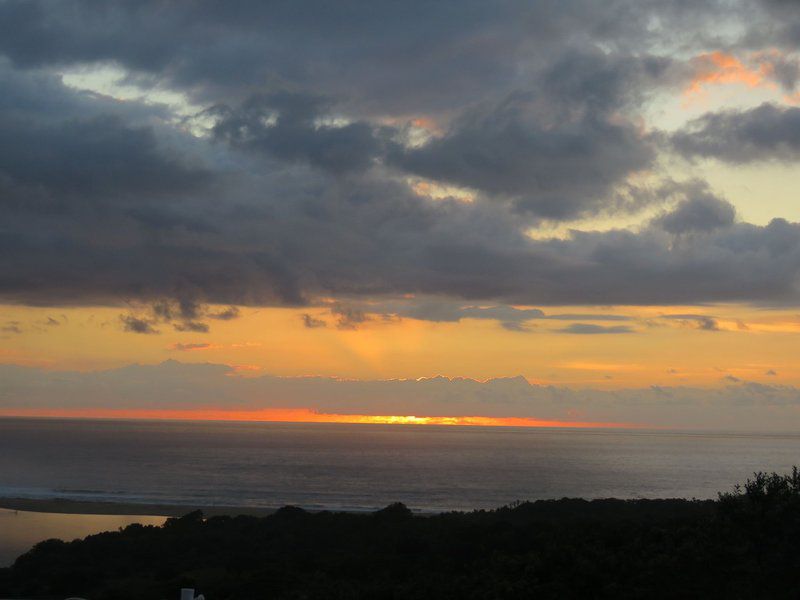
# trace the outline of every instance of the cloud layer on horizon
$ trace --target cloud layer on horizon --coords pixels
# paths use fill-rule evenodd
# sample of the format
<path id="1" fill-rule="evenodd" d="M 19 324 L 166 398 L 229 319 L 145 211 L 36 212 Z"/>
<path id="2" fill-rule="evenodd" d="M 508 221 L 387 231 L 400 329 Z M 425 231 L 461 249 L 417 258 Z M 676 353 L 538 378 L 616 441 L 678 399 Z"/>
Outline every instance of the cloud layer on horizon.
<path id="1" fill-rule="evenodd" d="M 272 408 L 305 409 L 332 414 L 519 417 L 576 422 L 619 423 L 658 427 L 787 431 L 800 426 L 800 390 L 794 387 L 746 382 L 733 377 L 724 388 L 655 387 L 609 391 L 534 385 L 521 377 L 495 379 L 484 382 L 466 378 L 433 377 L 428 379 L 359 381 L 317 377 L 237 377 L 234 367 L 218 364 L 190 364 L 168 361 L 155 365 L 133 365 L 113 370 L 89 372 L 48 371 L 36 368 L 0 365 L 0 411 L 6 414 L 41 409 L 60 411 L 95 409 L 120 410 L 194 410 L 253 411 Z"/>

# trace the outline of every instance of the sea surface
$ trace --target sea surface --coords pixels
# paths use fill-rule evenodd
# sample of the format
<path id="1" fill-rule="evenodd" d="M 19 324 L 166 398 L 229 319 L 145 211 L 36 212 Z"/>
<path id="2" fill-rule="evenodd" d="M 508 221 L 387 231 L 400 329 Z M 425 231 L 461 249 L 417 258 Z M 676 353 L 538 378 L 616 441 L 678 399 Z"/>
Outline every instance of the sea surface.
<path id="1" fill-rule="evenodd" d="M 785 471 L 800 463 L 800 434 L 701 433 L 656 431 L 376 425 L 26 419 L 0 419 L 0 497 L 61 498 L 117 502 L 274 507 L 292 504 L 310 509 L 373 510 L 398 500 L 419 511 L 467 510 L 500 506 L 518 500 L 567 497 L 602 498 L 712 498 L 759 470 Z"/>
<path id="2" fill-rule="evenodd" d="M 271 507 L 293 504 L 309 509 L 371 511 L 400 500 L 420 512 L 493 508 L 519 500 L 570 497 L 597 498 L 712 498 L 759 470 L 786 471 L 800 462 L 800 434 L 716 433 L 603 429 L 563 429 L 372 425 L 33 419 L 0 418 L 0 497 L 85 500 L 136 503 Z M 158 523 L 158 517 L 55 515 L 0 511 L 0 566 L 39 540 L 49 537 L 71 539 L 135 522 Z"/>

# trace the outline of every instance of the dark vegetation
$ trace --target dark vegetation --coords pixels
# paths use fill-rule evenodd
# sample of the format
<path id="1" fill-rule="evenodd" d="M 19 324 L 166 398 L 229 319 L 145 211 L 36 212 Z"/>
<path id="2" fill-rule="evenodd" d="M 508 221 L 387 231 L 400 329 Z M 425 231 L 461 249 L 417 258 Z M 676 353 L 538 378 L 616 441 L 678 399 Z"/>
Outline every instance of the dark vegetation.
<path id="1" fill-rule="evenodd" d="M 233 599 L 369 598 L 374 599 L 625 598 L 800 598 L 800 473 L 795 469 L 791 475 L 757 474 L 743 486 L 712 501 L 664 500 L 564 500 L 521 503 L 495 510 L 416 517 L 400 503 L 372 514 L 310 513 L 289 506 L 268 517 L 216 517 L 204 520 L 198 511 L 168 522 L 162 527 L 133 526 L 68 543 L 52 539 L 39 544 L 8 569 L 0 570 L 0 597 L 46 598 L 79 595 L 93 599 L 175 599 L 180 587 L 194 587 L 210 600 Z"/>

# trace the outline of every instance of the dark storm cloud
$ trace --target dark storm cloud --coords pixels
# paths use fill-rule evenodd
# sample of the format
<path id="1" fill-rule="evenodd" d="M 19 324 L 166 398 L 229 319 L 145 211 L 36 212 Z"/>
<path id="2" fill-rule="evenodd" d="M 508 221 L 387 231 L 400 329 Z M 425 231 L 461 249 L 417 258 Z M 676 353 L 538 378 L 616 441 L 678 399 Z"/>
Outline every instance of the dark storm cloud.
<path id="1" fill-rule="evenodd" d="M 682 303 L 724 301 L 797 302 L 800 261 L 799 226 L 777 219 L 765 227 L 733 222 L 724 205 L 680 187 L 666 193 L 635 186 L 628 178 L 644 169 L 657 169 L 656 153 L 666 137 L 645 133 L 637 119 L 648 94 L 683 77 L 671 58 L 659 55 L 659 43 L 682 44 L 688 53 L 706 37 L 699 24 L 720 14 L 718 2 L 515 2 L 371 3 L 367 4 L 76 2 L 0 2 L 0 269 L 0 299 L 31 304 L 132 304 L 142 311 L 122 318 L 124 329 L 143 333 L 163 325 L 202 332 L 210 319 L 233 318 L 230 308 L 214 314 L 207 305 L 307 305 L 323 298 L 371 299 L 406 296 L 446 298 L 458 308 L 409 307 L 407 316 L 443 320 L 487 317 L 514 329 L 540 316 L 531 309 L 512 309 L 510 305 Z M 182 93 L 200 108 L 197 115 L 185 119 L 170 107 L 69 89 L 58 74 L 65 69 L 93 69 L 106 64 L 124 69 L 125 83 Z M 531 239 L 526 230 L 538 221 L 629 211 L 668 199 L 678 208 L 640 230 L 574 231 L 564 239 Z M 409 182 L 410 175 L 479 190 L 473 203 L 421 196 Z M 725 154 L 726 129 L 708 116 L 686 154 Z M 337 326 L 357 327 L 370 312 L 342 304 Z M 423 139 L 411 139 L 415 121 L 429 128 Z M 193 125 L 206 130 L 207 136 L 189 134 Z M 788 136 L 776 146 L 795 148 Z M 763 134 L 756 146 L 770 148 Z"/>
<path id="2" fill-rule="evenodd" d="M 733 110 L 707 114 L 692 122 L 689 127 L 673 135 L 672 142 L 678 152 L 688 157 L 714 158 L 727 162 L 737 164 L 769 160 L 796 161 L 800 156 L 800 108 L 779 106 L 766 103 L 755 108 L 743 111 Z"/>

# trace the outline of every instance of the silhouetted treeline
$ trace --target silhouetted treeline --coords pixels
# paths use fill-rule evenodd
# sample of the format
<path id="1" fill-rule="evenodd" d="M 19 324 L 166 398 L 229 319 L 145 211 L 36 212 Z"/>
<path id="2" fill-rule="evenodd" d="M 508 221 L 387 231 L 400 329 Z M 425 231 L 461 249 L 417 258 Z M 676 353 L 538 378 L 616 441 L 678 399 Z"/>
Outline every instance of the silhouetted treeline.
<path id="1" fill-rule="evenodd" d="M 119 532 L 104 533 L 69 543 L 53 540 L 40 543 L 8 569 L 0 570 L 0 597 L 60 597 L 78 595 L 93 599 L 175 599 L 180 587 L 194 587 L 210 600 L 241 599 L 369 598 L 374 599 L 637 598 L 800 598 L 800 476 L 795 468 L 791 475 L 758 474 L 744 486 L 713 501 L 661 500 L 564 500 L 522 503 L 493 510 L 416 517 L 400 503 L 373 514 L 311 513 L 289 506 L 268 517 L 216 517 L 204 520 L 199 512 L 168 521 L 163 527 L 132 525 Z"/>

